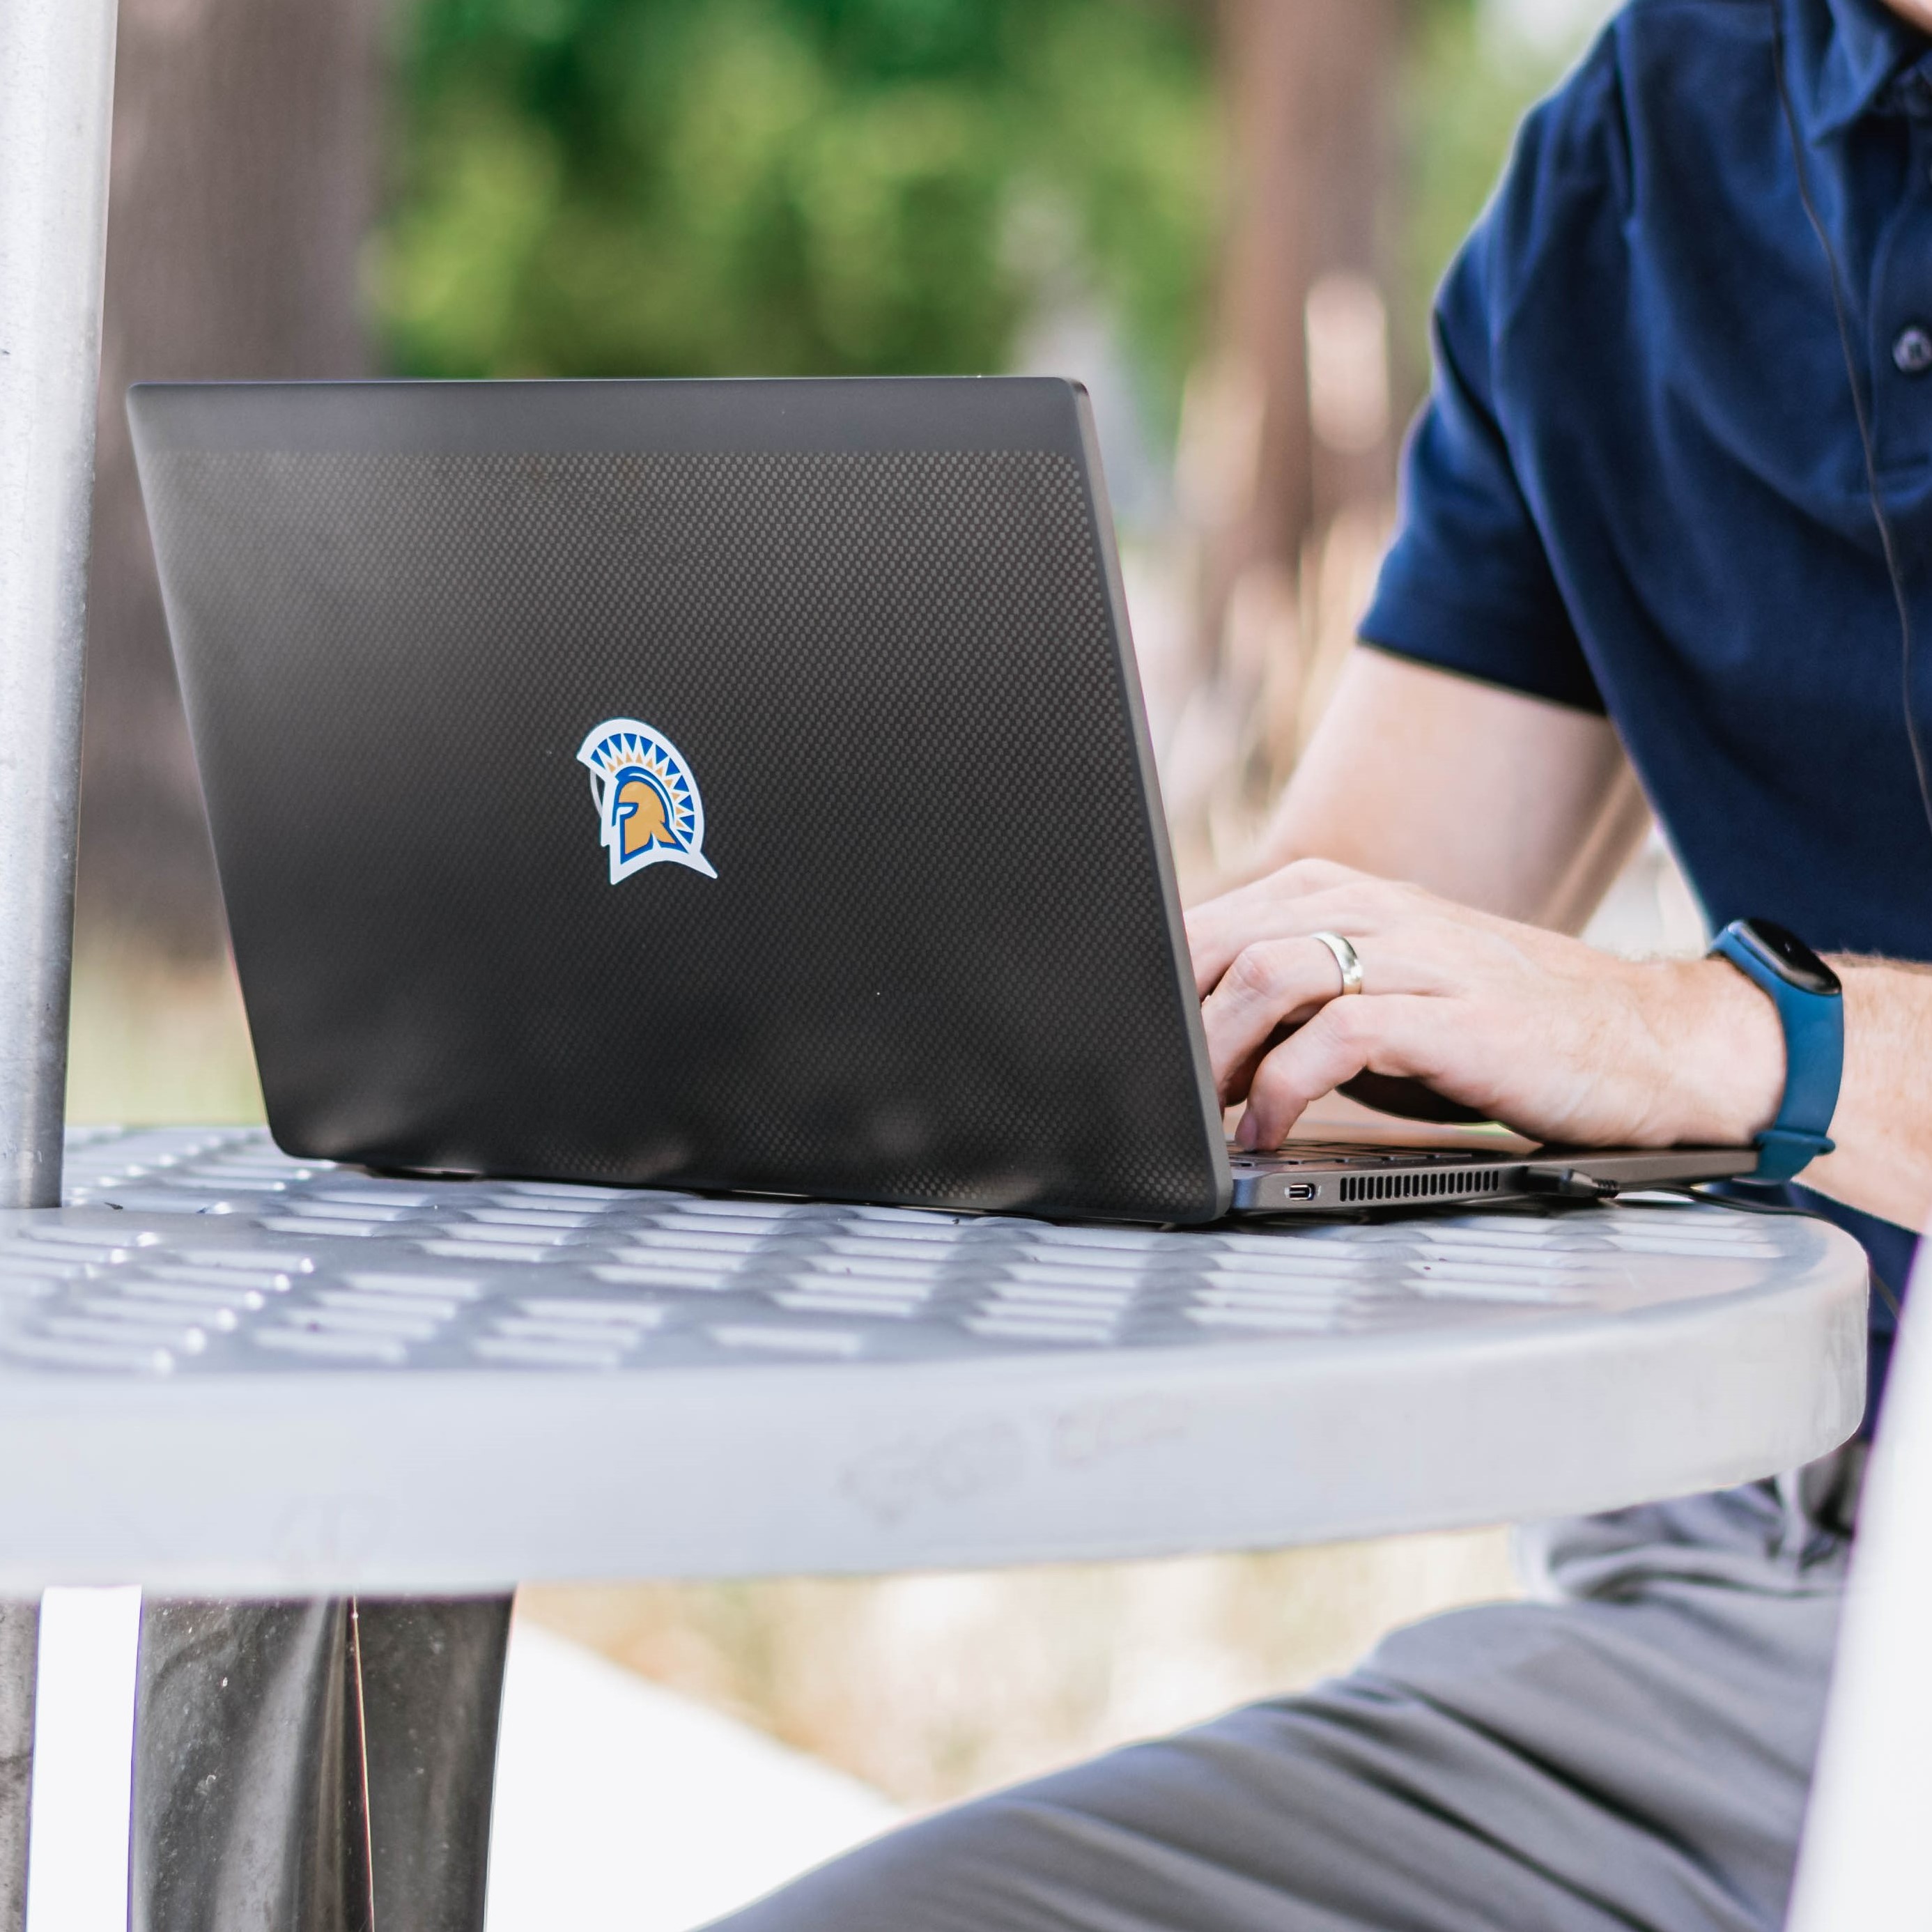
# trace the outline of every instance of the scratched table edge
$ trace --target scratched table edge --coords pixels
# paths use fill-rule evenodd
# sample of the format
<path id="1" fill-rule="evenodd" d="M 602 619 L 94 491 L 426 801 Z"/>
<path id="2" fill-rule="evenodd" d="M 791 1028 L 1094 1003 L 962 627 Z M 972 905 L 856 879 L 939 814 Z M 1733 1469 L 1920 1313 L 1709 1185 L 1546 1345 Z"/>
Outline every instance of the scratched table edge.
<path id="1" fill-rule="evenodd" d="M 1662 1352 L 1687 1330 L 1736 1319 L 1742 1302 L 1758 1326 L 1802 1314 L 1814 1336 L 1844 1340 L 1863 1288 L 1863 1256 L 1848 1238 L 1820 1224 L 1785 1224 L 1805 1252 L 1784 1256 L 1782 1276 L 1619 1307 L 1540 1306 L 1528 1322 L 1505 1306 L 1495 1321 L 1370 1332 L 1243 1336 L 1186 1344 L 1082 1345 L 927 1359 L 773 1359 L 591 1368 L 322 1365 L 170 1375 L 45 1367 L 0 1368 L 0 1426 L 58 1436 L 58 1424 L 110 1418 L 122 1429 L 153 1426 L 180 1441 L 229 1417 L 288 1418 L 290 1436 L 308 1435 L 351 1410 L 379 1435 L 387 1414 L 476 1415 L 500 1446 L 506 1438 L 501 1406 L 522 1397 L 545 1426 L 592 1401 L 604 1424 L 628 1418 L 647 1434 L 652 1421 L 729 1391 L 741 1414 L 768 1400 L 794 1430 L 808 1409 L 855 1403 L 874 1435 L 914 1421 L 942 1391 L 948 1406 L 1004 1403 L 1010 1411 L 1182 1390 L 1198 1400 L 1239 1389 L 1253 1398 L 1352 1382 L 1385 1357 L 1400 1357 L 1410 1375 L 1447 1355 L 1486 1379 L 1523 1355 L 1573 1368 L 1606 1338 L 1624 1358 Z M 1168 1531 L 1142 1534 L 1117 1523 L 1097 1544 L 1065 1530 L 927 1537 L 916 1552 L 878 1549 L 772 1566 L 740 1550 L 690 1568 L 651 1564 L 633 1556 L 520 1573 L 544 1577 L 828 1574 L 1126 1557 L 1196 1548 L 1258 1547 L 1496 1520 L 1495 1510 L 1472 1502 L 1464 1507 L 1352 1513 L 1348 1523 L 1309 1528 L 1318 1514 L 1304 1508 L 1295 1534 L 1207 1539 Z M 379 1561 L 262 1556 L 260 1532 L 235 1538 L 249 1556 L 170 1557 L 107 1496 L 88 1512 L 101 1531 L 117 1522 L 130 1561 L 86 1565 L 68 1556 L 0 1556 L 0 1580 L 51 1582 L 87 1568 L 90 1581 L 135 1576 L 170 1588 L 218 1588 L 254 1595 L 346 1586 L 453 1592 L 508 1581 L 499 1567 L 386 1554 Z M 152 1135 L 266 1142 L 259 1129 L 209 1126 L 93 1132 L 77 1142 Z M 1664 1491 L 1623 1495 L 1612 1478 L 1592 1506 L 1608 1507 Z M 1840 1377 L 1831 1427 L 1850 1412 L 1849 1378 Z M 32 1471 L 15 1462 L 20 1491 L 34 1487 Z M 1760 1442 L 1795 1426 L 1766 1420 Z M 101 1210 L 80 1202 L 39 1216 Z M 1764 1470 L 1735 1467 L 1739 1480 Z"/>
<path id="2" fill-rule="evenodd" d="M 1292 1526 L 1259 1525 L 1245 1534 L 1110 1528 L 1094 1534 L 1026 1526 L 1006 1534 L 926 1533 L 915 1550 L 877 1546 L 835 1556 L 821 1549 L 808 1561 L 762 1559 L 751 1552 L 751 1537 L 730 1557 L 710 1553 L 701 1561 L 652 1561 L 628 1534 L 607 1539 L 600 1560 L 538 1566 L 386 1554 L 352 1560 L 332 1557 L 296 1559 L 262 1555 L 259 1534 L 237 1538 L 250 1553 L 224 1557 L 204 1553 L 176 1559 L 158 1552 L 83 1564 L 58 1555 L 0 1559 L 0 1585 L 36 1588 L 61 1580 L 138 1582 L 164 1593 L 214 1591 L 263 1598 L 324 1588 L 455 1594 L 524 1581 L 566 1582 L 814 1574 L 838 1576 L 1143 1558 L 1214 1550 L 1268 1549 L 1486 1525 L 1519 1513 L 1498 1508 L 1494 1490 L 1482 1502 L 1364 1512 L 1357 1505 L 1333 1516 L 1295 1504 Z M 1623 1508 L 1670 1491 L 1618 1474 L 1570 1498 L 1576 1508 Z M 1760 1451 L 1736 1449 L 1707 1464 L 1710 1487 L 1766 1474 Z M 1818 1439 L 1790 1455 L 1792 1462 L 1830 1447 L 1856 1424 L 1849 1402 L 1834 1423 L 1818 1424 Z M 442 1377 L 442 1382 L 529 1384 L 530 1376 Z M 272 1393 L 279 1378 L 253 1378 L 252 1394 Z M 864 1376 L 863 1367 L 830 1364 L 848 1377 Z M 571 1388 L 579 1378 L 565 1376 L 542 1378 Z M 1821 1330 L 1834 1319 L 1828 1306 L 1817 1312 Z M 742 1378 L 745 1370 L 716 1371 L 716 1378 Z M 365 1379 L 385 1388 L 394 1384 L 376 1376 Z M 974 1362 L 974 1370 L 1006 1366 Z M 1270 1354 L 1290 1352 L 1270 1342 Z"/>

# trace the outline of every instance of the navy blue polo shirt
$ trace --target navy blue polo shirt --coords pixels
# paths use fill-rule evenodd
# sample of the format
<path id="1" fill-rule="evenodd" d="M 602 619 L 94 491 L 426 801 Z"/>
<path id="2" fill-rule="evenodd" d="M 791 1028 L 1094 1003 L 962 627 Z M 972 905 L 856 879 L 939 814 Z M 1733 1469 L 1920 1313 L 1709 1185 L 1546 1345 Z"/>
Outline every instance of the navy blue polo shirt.
<path id="1" fill-rule="evenodd" d="M 1875 0 L 1633 0 L 1557 93 L 1528 116 L 1496 197 L 1450 270 L 1437 301 L 1436 382 L 1406 452 L 1401 522 L 1361 634 L 1384 650 L 1612 718 L 1714 926 L 1744 915 L 1775 919 L 1818 949 L 1932 961 L 1932 846 L 1904 727 L 1900 628 L 1874 525 L 1826 257 L 1807 219 L 1773 62 L 1780 22 L 1787 83 L 1812 196 L 1839 260 L 1852 341 L 1916 630 L 1915 716 L 1932 740 L 1932 43 Z M 1805 1196 L 1864 1240 L 1882 1282 L 1901 1292 L 1913 1246 L 1909 1232 Z M 1874 1295 L 1875 1381 L 1887 1353 L 1892 1318 L 1884 1294 Z"/>

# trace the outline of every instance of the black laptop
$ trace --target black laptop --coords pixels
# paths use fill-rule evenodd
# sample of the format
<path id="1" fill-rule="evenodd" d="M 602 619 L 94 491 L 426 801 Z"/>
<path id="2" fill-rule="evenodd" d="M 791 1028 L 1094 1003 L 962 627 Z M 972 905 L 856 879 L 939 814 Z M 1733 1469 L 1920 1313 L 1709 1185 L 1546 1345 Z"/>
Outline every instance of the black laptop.
<path id="1" fill-rule="evenodd" d="M 1065 381 L 1008 379 L 140 386 L 129 402 L 141 476 L 271 1128 L 288 1152 L 389 1169 L 748 1191 L 1164 1222 L 1586 1192 L 1748 1173 L 1753 1149 L 1565 1153 L 1499 1139 L 1456 1147 L 1297 1142 L 1277 1156 L 1230 1154 L 1204 1051 L 1087 398 Z"/>

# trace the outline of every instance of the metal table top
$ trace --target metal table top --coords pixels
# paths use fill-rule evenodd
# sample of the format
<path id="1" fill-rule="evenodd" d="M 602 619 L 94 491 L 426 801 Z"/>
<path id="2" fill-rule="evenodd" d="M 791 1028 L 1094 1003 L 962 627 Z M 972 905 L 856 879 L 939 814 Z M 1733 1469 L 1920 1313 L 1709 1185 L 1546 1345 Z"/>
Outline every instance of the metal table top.
<path id="1" fill-rule="evenodd" d="M 1862 1400 L 1865 1264 L 1854 1242 L 1825 1224 L 1700 1206 L 1643 1204 L 1265 1229 L 1158 1232 L 846 1205 L 525 1183 L 398 1180 L 282 1156 L 260 1130 L 74 1130 L 63 1209 L 0 1214 L 0 1589 L 113 1580 L 200 1593 L 483 1588 L 540 1579 L 868 1570 L 1284 1544 L 1614 1506 L 1760 1476 L 1822 1453 L 1855 1427 Z"/>

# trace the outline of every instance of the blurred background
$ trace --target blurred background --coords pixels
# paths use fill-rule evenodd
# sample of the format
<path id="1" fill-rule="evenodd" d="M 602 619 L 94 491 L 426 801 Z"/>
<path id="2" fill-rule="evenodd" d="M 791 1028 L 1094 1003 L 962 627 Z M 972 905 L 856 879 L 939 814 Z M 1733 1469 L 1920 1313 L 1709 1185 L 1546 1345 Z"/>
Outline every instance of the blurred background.
<path id="1" fill-rule="evenodd" d="M 1431 290 L 1502 166 L 1516 121 L 1599 24 L 1606 0 L 122 0 L 88 685 L 70 1111 L 78 1120 L 256 1119 L 261 1113 L 120 404 L 128 381 L 165 376 L 536 376 L 1025 370 L 1079 377 L 1094 395 L 1166 802 L 1190 895 L 1242 864 L 1348 649 L 1389 527 L 1400 437 L 1427 383 Z M 900 1806 L 927 1806 L 1346 1666 L 1390 1624 L 1510 1588 L 1499 1532 L 1311 1551 L 1021 1574 L 528 1592 L 526 1616 L 851 1774 Z M 1698 913 L 1654 838 L 1600 914 L 1593 937 L 1624 950 L 1695 949 Z"/>

